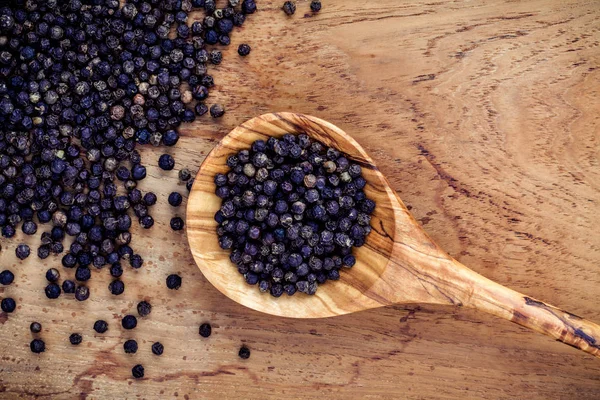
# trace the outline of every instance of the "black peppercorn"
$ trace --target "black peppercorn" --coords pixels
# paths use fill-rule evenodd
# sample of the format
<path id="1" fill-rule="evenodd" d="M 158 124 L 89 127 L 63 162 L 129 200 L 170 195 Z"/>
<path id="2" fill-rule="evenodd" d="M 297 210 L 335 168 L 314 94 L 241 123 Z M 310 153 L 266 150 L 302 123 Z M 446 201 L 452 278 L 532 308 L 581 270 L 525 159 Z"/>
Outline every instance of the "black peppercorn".
<path id="1" fill-rule="evenodd" d="M 239 357 L 243 359 L 248 359 L 250 356 L 250 349 L 244 345 L 240 348 L 240 349 L 238 353 Z"/>
<path id="2" fill-rule="evenodd" d="M 71 280 L 64 280 L 62 284 L 62 289 L 64 293 L 70 293 L 68 294 L 75 293 L 76 284 Z"/>
<path id="3" fill-rule="evenodd" d="M 144 368 L 142 365 L 138 364 L 132 368 L 132 376 L 137 379 L 140 379 L 144 377 Z"/>
<path id="4" fill-rule="evenodd" d="M 183 182 L 187 181 L 191 178 L 191 174 L 189 170 L 185 168 L 179 171 L 179 179 Z"/>
<path id="5" fill-rule="evenodd" d="M 172 156 L 168 154 L 164 154 L 159 157 L 159 161 L 158 164 L 161 169 L 168 171 L 173 169 L 175 164 L 175 162 Z"/>
<path id="6" fill-rule="evenodd" d="M 138 303 L 137 308 L 138 314 L 143 317 L 148 316 L 151 312 L 152 308 L 151 304 L 146 301 L 142 301 Z"/>
<path id="7" fill-rule="evenodd" d="M 79 301 L 84 301 L 88 299 L 89 297 L 89 288 L 88 288 L 84 286 L 78 286 L 75 291 L 75 298 Z"/>
<path id="8" fill-rule="evenodd" d="M 10 285 L 14 280 L 14 274 L 9 270 L 5 270 L 1 272 L 0 273 L 0 284 L 5 285 Z"/>
<path id="9" fill-rule="evenodd" d="M 291 1 L 287 1 L 283 4 L 282 8 L 285 13 L 289 16 L 293 15 L 294 14 L 296 10 L 296 6 L 295 2 Z"/>
<path id="10" fill-rule="evenodd" d="M 36 322 L 32 322 L 30 326 L 30 331 L 33 333 L 37 333 L 41 332 L 42 328 L 42 326 L 40 323 Z"/>
<path id="11" fill-rule="evenodd" d="M 169 289 L 177 290 L 181 287 L 182 279 L 179 275 L 175 274 L 172 274 L 168 276 L 166 280 L 166 284 Z"/>
<path id="12" fill-rule="evenodd" d="M 16 301 L 12 298 L 8 297 L 1 300 L 0 306 L 2 310 L 3 311 L 7 313 L 11 313 L 15 310 L 16 306 Z"/>
<path id="13" fill-rule="evenodd" d="M 129 330 L 134 329 L 137 325 L 137 320 L 135 316 L 131 315 L 125 315 L 122 320 L 122 324 L 123 328 Z"/>
<path id="14" fill-rule="evenodd" d="M 199 329 L 199 333 L 202 337 L 206 338 L 210 336 L 212 331 L 211 325 L 208 323 L 204 323 L 200 325 Z"/>
<path id="15" fill-rule="evenodd" d="M 152 344 L 152 353 L 159 356 L 163 354 L 164 348 L 164 347 L 160 342 L 156 342 Z"/>
<path id="16" fill-rule="evenodd" d="M 108 325 L 106 321 L 102 320 L 97 320 L 94 324 L 93 328 L 96 332 L 101 334 L 104 333 L 108 330 Z"/>
<path id="17" fill-rule="evenodd" d="M 15 252 L 17 257 L 21 260 L 23 260 L 27 258 L 30 254 L 30 249 L 28 245 L 24 244 L 19 244 L 16 249 Z"/>
<path id="18" fill-rule="evenodd" d="M 313 0 L 310 5 L 311 11 L 316 13 L 320 11 L 322 6 L 320 0 Z"/>
<path id="19" fill-rule="evenodd" d="M 169 204 L 174 207 L 178 207 L 182 202 L 182 196 L 177 192 L 173 192 L 169 195 L 168 200 Z"/>
<path id="20" fill-rule="evenodd" d="M 46 296 L 50 299 L 55 299 L 59 297 L 61 293 L 61 289 L 59 285 L 55 283 L 51 283 L 46 286 L 45 291 Z"/>
<path id="21" fill-rule="evenodd" d="M 78 333 L 74 333 L 70 335 L 69 340 L 72 345 L 79 345 L 82 341 L 82 336 Z"/>
<path id="22" fill-rule="evenodd" d="M 48 269 L 46 273 L 46 279 L 50 282 L 55 282 L 60 278 L 60 274 L 58 270 L 54 268 L 50 268 L 52 269 Z"/>
<path id="23" fill-rule="evenodd" d="M 119 280 L 115 280 L 110 283 L 108 287 L 111 294 L 115 295 L 119 295 L 123 293 L 124 291 L 124 283 Z"/>
<path id="24" fill-rule="evenodd" d="M 34 339 L 30 344 L 30 350 L 34 353 L 38 354 L 44 352 L 45 350 L 45 344 L 43 340 L 39 339 Z"/>
<path id="25" fill-rule="evenodd" d="M 210 113 L 213 118 L 218 118 L 223 116 L 225 112 L 225 110 L 222 105 L 218 104 L 215 104 L 210 107 Z"/>
<path id="26" fill-rule="evenodd" d="M 138 345 L 136 340 L 131 339 L 126 341 L 125 341 L 123 346 L 125 354 L 134 354 L 137 352 L 138 348 Z"/>
<path id="27" fill-rule="evenodd" d="M 184 226 L 184 222 L 182 218 L 178 217 L 175 217 L 171 219 L 170 224 L 171 228 L 175 231 L 177 231 L 182 230 Z"/>
<path id="28" fill-rule="evenodd" d="M 239 55 L 244 57 L 250 54 L 251 50 L 251 47 L 247 44 L 240 44 L 238 48 L 238 53 Z"/>

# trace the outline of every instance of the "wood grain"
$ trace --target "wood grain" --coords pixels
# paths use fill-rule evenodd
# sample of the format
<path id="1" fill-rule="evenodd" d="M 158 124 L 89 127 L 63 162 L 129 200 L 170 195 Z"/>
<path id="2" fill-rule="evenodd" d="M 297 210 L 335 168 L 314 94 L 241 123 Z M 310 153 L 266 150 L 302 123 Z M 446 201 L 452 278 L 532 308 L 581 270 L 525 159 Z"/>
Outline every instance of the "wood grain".
<path id="1" fill-rule="evenodd" d="M 190 249 L 205 278 L 227 297 L 246 307 L 272 315 L 293 318 L 318 318 L 338 316 L 395 304 L 440 304 L 472 307 L 519 324 L 585 351 L 600 358 L 600 326 L 583 318 L 529 297 L 496 283 L 472 271 L 451 257 L 432 240 L 409 212 L 370 157 L 355 140 L 335 125 L 316 117 L 295 113 L 283 112 L 260 115 L 241 124 L 224 137 L 207 156 L 201 166 L 188 199 L 187 210 L 187 233 Z M 367 183 L 364 190 L 368 198 L 377 204 L 370 223 L 373 229 L 364 246 L 354 250 L 357 260 L 355 267 L 342 271 L 340 279 L 320 287 L 315 295 L 274 298 L 267 294 L 262 294 L 247 284 L 229 258 L 230 250 L 221 249 L 217 242 L 217 223 L 214 216 L 221 207 L 222 201 L 215 193 L 214 176 L 228 173 L 227 160 L 231 155 L 250 148 L 255 141 L 291 134 L 305 134 L 329 147 L 339 149 L 353 162 L 362 167 L 362 174 Z"/>
<path id="2" fill-rule="evenodd" d="M 205 118 L 183 129 L 184 137 L 173 151 L 179 167 L 197 168 L 215 143 L 240 122 L 265 112 L 290 110 L 318 116 L 340 126 L 364 147 L 432 238 L 453 257 L 491 279 L 591 319 L 599 321 L 600 237 L 595 231 L 600 222 L 600 170 L 598 165 L 600 5 L 595 1 L 488 1 L 462 2 L 330 0 L 317 17 L 304 18 L 309 3 L 299 0 L 297 15 L 287 19 L 279 9 L 281 2 L 259 2 L 260 12 L 252 16 L 225 53 L 225 63 L 215 68 L 216 88 L 210 98 L 228 105 L 228 112 L 220 122 Z M 465 398 L 596 399 L 600 397 L 600 366 L 595 358 L 517 326 L 471 310 L 428 305 L 392 306 L 329 319 L 306 321 L 269 317 L 237 305 L 215 290 L 196 268 L 183 234 L 169 231 L 169 218 L 185 211 L 167 206 L 166 195 L 177 188 L 176 170 L 166 173 L 154 166 L 163 149 L 143 148 L 149 177 L 141 186 L 158 192 L 160 200 L 153 213 L 158 223 L 151 231 L 136 230 L 133 242 L 149 264 L 139 271 L 125 271 L 126 294 L 115 299 L 108 294 L 108 271 L 93 274 L 91 300 L 81 304 L 65 297 L 53 302 L 43 296 L 45 268 L 59 265 L 59 259 L 15 261 L 13 248 L 24 238 L 1 242 L 0 265 L 16 270 L 16 283 L 0 290 L 0 296 L 14 296 L 20 306 L 15 314 L 0 315 L 0 396 L 4 398 L 258 398 Z M 123 333 L 118 322 L 143 297 L 154 303 L 153 313 L 132 332 Z M 48 351 L 38 357 L 29 352 L 29 322 L 41 321 Z M 179 272 L 185 281 L 178 292 L 167 291 L 163 280 L 171 272 Z M 112 324 L 104 337 L 94 337 L 91 324 L 100 317 Z M 130 381 L 130 367 L 139 361 L 146 365 L 147 379 Z M 136 355 L 122 354 L 122 341 L 135 336 L 141 347 Z M 198 325 L 207 319 L 213 323 L 215 333 L 207 341 L 198 336 Z M 253 53 L 243 60 L 234 53 L 242 40 L 252 45 Z M 79 349 L 68 345 L 68 334 L 79 330 L 85 338 Z M 236 351 L 243 340 L 253 351 L 249 360 L 240 361 Z M 155 339 L 165 344 L 165 354 L 159 359 L 148 349 Z"/>

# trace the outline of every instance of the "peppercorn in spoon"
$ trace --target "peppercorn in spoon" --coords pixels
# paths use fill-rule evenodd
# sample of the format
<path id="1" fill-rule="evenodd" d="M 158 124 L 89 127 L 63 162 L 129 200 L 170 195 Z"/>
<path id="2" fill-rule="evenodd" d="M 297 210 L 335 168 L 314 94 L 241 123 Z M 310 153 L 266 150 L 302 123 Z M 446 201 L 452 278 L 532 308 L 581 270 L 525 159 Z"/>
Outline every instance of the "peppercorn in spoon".
<path id="1" fill-rule="evenodd" d="M 264 114 L 252 119 L 239 126 L 222 139 L 203 162 L 189 197 L 187 209 L 187 235 L 194 258 L 203 274 L 217 289 L 236 302 L 253 309 L 273 315 L 297 318 L 319 318 L 346 314 L 387 305 L 412 303 L 468 306 L 514 322 L 600 357 L 600 326 L 592 322 L 507 288 L 476 273 L 455 260 L 434 243 L 412 216 L 371 159 L 358 143 L 336 126 L 315 117 L 291 113 Z M 338 149 L 362 167 L 362 173 L 367 182 L 364 193 L 377 204 L 371 219 L 372 230 L 364 246 L 354 249 L 356 264 L 340 273 L 340 279 L 323 284 L 313 296 L 302 295 L 275 297 L 260 292 L 245 282 L 237 272 L 229 257 L 230 251 L 221 249 L 217 241 L 215 214 L 221 206 L 221 200 L 215 193 L 214 175 L 227 172 L 227 157 L 251 146 L 255 140 L 282 136 L 287 133 L 298 134 L 304 133 L 326 145 Z"/>

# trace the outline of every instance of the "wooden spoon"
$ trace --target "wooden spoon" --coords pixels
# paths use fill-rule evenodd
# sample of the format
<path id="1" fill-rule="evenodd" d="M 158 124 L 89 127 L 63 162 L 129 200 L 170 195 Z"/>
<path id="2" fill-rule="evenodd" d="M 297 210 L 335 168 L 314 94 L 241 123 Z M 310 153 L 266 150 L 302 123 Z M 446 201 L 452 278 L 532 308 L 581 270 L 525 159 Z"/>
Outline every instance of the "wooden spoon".
<path id="1" fill-rule="evenodd" d="M 203 162 L 190 194 L 187 209 L 187 234 L 194 258 L 205 277 L 226 296 L 247 307 L 273 315 L 297 318 L 317 318 L 341 315 L 393 304 L 416 303 L 442 304 L 472 307 L 545 334 L 565 343 L 600 357 L 600 326 L 575 315 L 509 289 L 474 272 L 455 260 L 434 243 L 410 213 L 371 159 L 356 141 L 336 126 L 315 117 L 291 113 L 275 113 L 253 118 L 231 131 L 211 152 Z M 214 215 L 221 205 L 221 199 L 215 195 L 214 174 L 227 172 L 226 160 L 229 155 L 250 147 L 255 140 L 281 136 L 286 133 L 304 133 L 329 146 L 339 149 L 362 166 L 364 178 L 369 182 L 365 189 L 366 195 L 377 203 L 371 224 L 373 228 L 364 246 L 354 250 L 357 262 L 352 269 L 342 269 L 340 281 L 328 281 L 312 296 L 300 294 L 275 298 L 247 284 L 229 259 L 229 250 L 222 250 L 218 245 Z"/>

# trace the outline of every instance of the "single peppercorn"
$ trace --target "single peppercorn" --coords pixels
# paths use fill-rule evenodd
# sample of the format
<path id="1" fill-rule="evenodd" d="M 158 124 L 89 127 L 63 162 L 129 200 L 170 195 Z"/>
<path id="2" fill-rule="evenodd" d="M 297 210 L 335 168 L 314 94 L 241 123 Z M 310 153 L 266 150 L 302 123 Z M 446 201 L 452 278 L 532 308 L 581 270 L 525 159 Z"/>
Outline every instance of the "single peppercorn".
<path id="1" fill-rule="evenodd" d="M 320 0 L 313 0 L 310 5 L 311 11 L 316 13 L 320 11 L 322 6 Z"/>
<path id="2" fill-rule="evenodd" d="M 212 331 L 211 325 L 208 323 L 204 323 L 200 325 L 199 329 L 199 333 L 201 337 L 207 338 L 211 335 Z"/>
<path id="3" fill-rule="evenodd" d="M 240 349 L 238 353 L 239 357 L 243 359 L 248 359 L 250 356 L 250 349 L 244 345 L 240 348 Z"/>
<path id="4" fill-rule="evenodd" d="M 151 349 L 152 349 L 152 353 L 159 356 L 163 354 L 164 348 L 164 346 L 159 342 L 155 342 L 154 344 L 153 342 Z"/>
<path id="5" fill-rule="evenodd" d="M 40 323 L 36 322 L 32 322 L 30 325 L 30 331 L 33 333 L 37 333 L 41 332 L 42 328 L 42 326 Z"/>
<path id="6" fill-rule="evenodd" d="M 2 310 L 3 311 L 7 313 L 11 313 L 15 310 L 16 306 L 16 301 L 12 298 L 8 297 L 1 300 L 0 306 Z"/>
<path id="7" fill-rule="evenodd" d="M 148 316 L 151 312 L 152 308 L 151 304 L 146 301 L 142 301 L 138 303 L 137 308 L 138 314 L 143 317 Z"/>
<path id="8" fill-rule="evenodd" d="M 140 379 L 144 377 L 144 367 L 140 364 L 136 364 L 132 369 L 132 376 L 137 379 Z"/>
<path id="9" fill-rule="evenodd" d="M 82 342 L 82 338 L 81 334 L 77 333 L 72 333 L 69 338 L 70 343 L 73 345 L 78 345 Z"/>
<path id="10" fill-rule="evenodd" d="M 184 222 L 182 218 L 178 217 L 173 217 L 170 222 L 170 225 L 172 230 L 177 231 L 182 230 L 184 226 Z"/>
<path id="11" fill-rule="evenodd" d="M 247 44 L 240 44 L 238 48 L 238 54 L 243 57 L 244 57 L 249 55 L 251 51 L 251 47 Z"/>
<path id="12" fill-rule="evenodd" d="M 213 104 L 210 108 L 210 115 L 214 118 L 218 118 L 223 116 L 225 112 L 225 110 L 222 105 L 218 104 Z"/>
<path id="13" fill-rule="evenodd" d="M 0 284 L 5 285 L 10 285 L 14 280 L 14 274 L 9 270 L 5 270 L 1 272 L 0 273 Z"/>
<path id="14" fill-rule="evenodd" d="M 186 168 L 180 170 L 178 175 L 180 180 L 183 182 L 184 182 L 188 181 L 191 177 L 191 175 L 190 171 Z"/>
<path id="15" fill-rule="evenodd" d="M 164 154 L 159 157 L 159 159 L 158 164 L 160 168 L 166 171 L 172 170 L 175 166 L 175 162 L 172 156 L 168 154 Z"/>
<path id="16" fill-rule="evenodd" d="M 88 299 L 90 294 L 89 289 L 88 287 L 84 286 L 78 286 L 75 291 L 75 298 L 79 301 L 84 301 Z"/>
<path id="17" fill-rule="evenodd" d="M 287 1 L 283 4 L 282 9 L 286 15 L 290 16 L 294 14 L 296 10 L 296 6 L 295 2 L 291 1 Z"/>
<path id="18" fill-rule="evenodd" d="M 125 341 L 123 345 L 124 351 L 127 354 L 134 354 L 137 352 L 138 348 L 138 346 L 137 341 L 133 340 L 134 339 L 130 339 L 126 341 Z"/>
<path id="19" fill-rule="evenodd" d="M 30 348 L 31 352 L 38 354 L 44 352 L 45 350 L 45 344 L 43 340 L 39 339 L 33 339 L 30 344 Z"/>
<path id="20" fill-rule="evenodd" d="M 74 281 L 70 280 L 64 280 L 62 284 L 62 289 L 64 293 L 66 293 L 70 294 L 75 293 L 76 286 Z"/>
<path id="21" fill-rule="evenodd" d="M 55 299 L 59 297 L 61 293 L 61 289 L 59 285 L 55 283 L 51 283 L 46 286 L 45 291 L 46 296 L 50 299 Z"/>
<path id="22" fill-rule="evenodd" d="M 94 324 L 93 328 L 96 332 L 101 334 L 106 332 L 108 329 L 108 324 L 106 321 L 102 320 L 97 320 Z"/>
<path id="23" fill-rule="evenodd" d="M 28 245 L 24 244 L 19 244 L 15 250 L 15 253 L 17 257 L 21 260 L 23 260 L 27 258 L 30 254 L 30 249 Z"/>
<path id="24" fill-rule="evenodd" d="M 169 195 L 168 200 L 168 202 L 171 206 L 176 207 L 178 207 L 182 202 L 182 195 L 177 192 L 173 192 Z"/>
<path id="25" fill-rule="evenodd" d="M 123 328 L 129 330 L 134 329 L 137 325 L 137 320 L 135 316 L 131 315 L 128 315 L 124 316 L 121 322 Z"/>
<path id="26" fill-rule="evenodd" d="M 119 295 L 123 293 L 124 291 L 124 283 L 120 280 L 115 280 L 110 283 L 108 287 L 111 294 L 115 295 Z"/>
<path id="27" fill-rule="evenodd" d="M 168 288 L 173 290 L 177 290 L 181 287 L 182 279 L 179 275 L 175 274 L 172 274 L 168 276 L 166 280 L 166 284 Z"/>
<path id="28" fill-rule="evenodd" d="M 46 279 L 50 282 L 55 282 L 60 278 L 60 274 L 58 270 L 54 268 L 50 268 L 52 269 L 48 269 L 46 273 Z"/>

